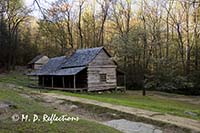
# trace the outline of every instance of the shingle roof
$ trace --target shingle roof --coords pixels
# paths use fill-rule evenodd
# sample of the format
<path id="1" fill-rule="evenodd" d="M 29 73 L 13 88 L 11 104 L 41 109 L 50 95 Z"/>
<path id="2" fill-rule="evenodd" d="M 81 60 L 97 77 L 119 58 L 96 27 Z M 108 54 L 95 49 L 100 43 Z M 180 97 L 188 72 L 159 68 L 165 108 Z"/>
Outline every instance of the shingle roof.
<path id="1" fill-rule="evenodd" d="M 95 48 L 81 49 L 79 49 L 69 58 L 68 59 L 62 66 L 62 68 L 67 68 L 71 67 L 84 66 L 90 63 L 98 54 L 103 48 L 104 47 L 99 47 Z"/>
<path id="2" fill-rule="evenodd" d="M 66 57 L 65 56 L 61 56 L 61 57 L 50 58 L 50 61 L 49 59 L 48 63 L 45 64 L 41 69 L 36 72 L 38 76 L 39 75 L 48 75 L 53 72 L 59 70 L 62 64 L 66 59 Z"/>
<path id="3" fill-rule="evenodd" d="M 52 58 L 49 60 L 47 64 L 46 64 L 39 70 L 34 73 L 28 75 L 72 75 L 76 74 L 85 68 L 85 66 L 89 64 L 99 53 L 103 48 L 104 47 L 97 47 L 97 48 L 79 49 L 73 54 L 68 58 L 65 56 L 58 57 Z"/>
<path id="4" fill-rule="evenodd" d="M 29 62 L 27 63 L 30 64 L 34 63 L 44 56 L 45 55 L 39 54 L 41 55 L 38 55 Z"/>
<path id="5" fill-rule="evenodd" d="M 61 69 L 51 73 L 48 75 L 75 75 L 87 67 L 75 67 L 73 68 Z"/>

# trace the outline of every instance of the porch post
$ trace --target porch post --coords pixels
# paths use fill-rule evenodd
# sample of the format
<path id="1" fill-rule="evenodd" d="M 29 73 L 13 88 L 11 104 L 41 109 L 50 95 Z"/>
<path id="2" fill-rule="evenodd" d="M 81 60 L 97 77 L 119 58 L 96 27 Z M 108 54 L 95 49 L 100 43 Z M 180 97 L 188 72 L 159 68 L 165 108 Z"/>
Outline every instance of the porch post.
<path id="1" fill-rule="evenodd" d="M 44 89 L 44 76 L 42 76 L 42 86 Z"/>
<path id="2" fill-rule="evenodd" d="M 31 82 L 30 84 L 30 80 L 29 75 L 27 75 L 28 79 L 28 84 L 30 87 Z"/>
<path id="3" fill-rule="evenodd" d="M 51 79 L 52 79 L 52 89 L 53 87 L 53 83 L 54 85 L 53 79 L 53 75 Z"/>
<path id="4" fill-rule="evenodd" d="M 39 76 L 37 76 L 36 86 L 40 86 L 39 85 L 40 80 L 39 82 Z"/>
<path id="5" fill-rule="evenodd" d="M 35 86 L 39 85 L 39 77 L 37 76 L 35 76 L 35 81 L 34 82 Z"/>
<path id="6" fill-rule="evenodd" d="M 74 74 L 74 90 L 76 87 L 76 76 Z"/>
<path id="7" fill-rule="evenodd" d="M 126 75 L 124 73 L 124 92 L 126 92 Z"/>
<path id="8" fill-rule="evenodd" d="M 65 86 L 64 75 L 62 78 L 63 84 L 63 88 L 65 88 Z"/>

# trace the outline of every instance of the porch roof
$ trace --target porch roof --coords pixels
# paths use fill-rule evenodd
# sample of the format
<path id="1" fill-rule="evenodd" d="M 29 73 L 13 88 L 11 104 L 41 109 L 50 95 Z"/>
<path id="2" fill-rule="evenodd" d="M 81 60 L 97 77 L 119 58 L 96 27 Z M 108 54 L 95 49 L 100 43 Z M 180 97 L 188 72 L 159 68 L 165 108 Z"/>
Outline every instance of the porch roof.
<path id="1" fill-rule="evenodd" d="M 72 68 L 69 68 L 61 69 L 51 72 L 40 72 L 34 73 L 34 72 L 27 75 L 31 75 L 34 76 L 35 75 L 36 76 L 46 75 L 50 75 L 54 76 L 52 75 L 59 76 L 66 76 L 64 75 L 68 76 L 71 75 L 75 75 L 87 67 L 76 67 Z"/>
<path id="2" fill-rule="evenodd" d="M 48 75 L 59 75 L 57 76 L 61 75 L 59 76 L 63 75 L 67 75 L 67 76 L 71 75 L 75 75 L 87 67 L 73 67 L 75 68 L 71 68 L 61 69 L 51 73 Z"/>

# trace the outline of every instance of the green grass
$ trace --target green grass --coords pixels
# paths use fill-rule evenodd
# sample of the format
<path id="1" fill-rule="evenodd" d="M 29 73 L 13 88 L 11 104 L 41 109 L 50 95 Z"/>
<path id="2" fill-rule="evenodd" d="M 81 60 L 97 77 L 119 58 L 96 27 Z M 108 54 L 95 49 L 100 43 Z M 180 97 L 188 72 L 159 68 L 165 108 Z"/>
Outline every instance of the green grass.
<path id="1" fill-rule="evenodd" d="M 2 133 L 23 132 L 34 133 L 32 132 L 42 133 L 47 132 L 51 133 L 55 133 L 60 132 L 60 133 L 64 132 L 71 133 L 118 133 L 120 132 L 114 129 L 97 123 L 84 120 L 80 118 L 80 120 L 79 121 L 69 122 L 55 122 L 51 124 L 47 122 L 35 122 L 37 123 L 29 122 L 23 122 L 17 121 L 19 122 L 14 122 L 11 120 L 11 116 L 16 113 L 19 114 L 26 114 L 30 116 L 33 116 L 33 114 L 37 114 L 40 118 L 43 114 L 47 114 L 49 115 L 53 113 L 55 113 L 59 116 L 60 115 L 62 115 L 62 113 L 58 112 L 53 109 L 49 107 L 45 107 L 41 104 L 32 99 L 23 97 L 19 94 L 19 90 L 17 91 L 14 89 L 7 89 L 9 88 L 0 87 L 0 102 L 8 102 L 14 104 L 15 106 L 14 108 L 10 108 L 6 113 L 2 113 L 1 111 L 3 110 L 0 110 L 0 131 Z M 24 90 L 27 91 L 27 89 Z M 2 82 L 1 85 L 2 86 Z"/>
<path id="2" fill-rule="evenodd" d="M 143 109 L 160 112 L 162 113 L 166 113 L 170 114 L 189 118 L 193 119 L 200 120 L 200 105 L 197 105 L 172 99 L 170 99 L 171 94 L 163 93 L 167 95 L 162 98 L 157 95 L 149 95 L 144 97 L 139 94 L 137 93 L 139 92 L 123 93 L 113 93 L 109 94 L 107 93 L 99 94 L 95 93 L 85 94 L 72 93 L 60 91 L 49 91 L 51 92 L 60 93 L 66 95 L 74 96 L 79 97 L 96 100 L 98 101 L 121 105 L 138 108 Z M 12 83 L 15 84 L 22 85 L 26 85 L 28 82 L 27 77 L 18 73 L 11 73 L 11 74 L 1 77 L 0 78 L 0 82 Z M 193 112 L 197 114 L 197 116 L 192 116 L 185 113 L 186 112 Z M 176 95 L 180 97 L 182 96 L 180 95 Z M 149 94 L 148 91 L 147 94 Z"/>
<path id="3" fill-rule="evenodd" d="M 21 74 L 17 72 L 11 72 L 11 73 L 4 75 L 0 75 L 0 82 L 5 83 L 9 83 L 23 86 L 27 86 L 30 81 L 29 79 L 28 81 L 28 76 Z"/>
<path id="4" fill-rule="evenodd" d="M 186 117 L 198 120 L 200 120 L 200 106 L 198 105 L 193 104 L 185 102 L 174 100 L 169 99 L 171 98 L 161 98 L 155 95 L 147 96 L 143 96 L 138 94 L 138 92 L 133 93 L 135 92 L 121 93 L 107 93 L 99 94 L 95 93 L 87 94 L 80 94 L 67 92 L 61 91 L 51 91 L 49 92 L 53 92 L 71 96 L 73 96 L 90 99 L 114 104 L 121 105 L 138 108 L 148 110 L 164 113 L 166 113 L 179 116 Z M 185 113 L 186 112 L 192 112 L 197 114 L 197 116 L 192 116 Z"/>

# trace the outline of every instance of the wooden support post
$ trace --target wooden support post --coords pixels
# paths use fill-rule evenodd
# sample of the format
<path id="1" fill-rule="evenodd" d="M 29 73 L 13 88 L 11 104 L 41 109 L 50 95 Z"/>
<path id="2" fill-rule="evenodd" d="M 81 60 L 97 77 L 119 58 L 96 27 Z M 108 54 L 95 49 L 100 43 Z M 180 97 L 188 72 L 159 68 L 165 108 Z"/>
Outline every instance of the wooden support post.
<path id="1" fill-rule="evenodd" d="M 42 76 L 42 86 L 44 89 L 44 76 Z"/>
<path id="2" fill-rule="evenodd" d="M 39 86 L 39 76 L 37 76 L 36 86 Z"/>
<path id="3" fill-rule="evenodd" d="M 31 85 L 29 75 L 27 75 L 28 79 L 28 85 L 30 86 Z"/>
<path id="4" fill-rule="evenodd" d="M 115 92 L 117 92 L 117 85 L 115 88 Z"/>
<path id="5" fill-rule="evenodd" d="M 34 85 L 35 83 L 35 86 L 39 85 L 38 78 L 39 77 L 35 76 L 35 80 L 33 84 Z"/>
<path id="6" fill-rule="evenodd" d="M 62 78 L 63 84 L 63 88 L 65 88 L 65 86 L 64 75 Z"/>
<path id="7" fill-rule="evenodd" d="M 124 92 L 126 92 L 126 75 L 124 73 Z"/>
<path id="8" fill-rule="evenodd" d="M 53 89 L 54 85 L 53 76 L 52 77 L 52 85 L 51 85 Z"/>
<path id="9" fill-rule="evenodd" d="M 76 76 L 74 74 L 74 90 L 76 87 Z"/>

